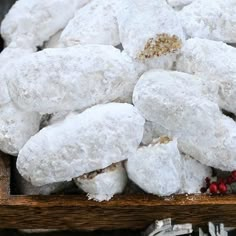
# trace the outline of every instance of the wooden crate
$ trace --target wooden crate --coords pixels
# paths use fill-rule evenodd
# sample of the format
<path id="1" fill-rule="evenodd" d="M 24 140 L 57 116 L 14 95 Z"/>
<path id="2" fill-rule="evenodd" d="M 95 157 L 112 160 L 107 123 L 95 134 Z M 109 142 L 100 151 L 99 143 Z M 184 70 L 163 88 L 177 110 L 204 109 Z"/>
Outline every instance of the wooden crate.
<path id="1" fill-rule="evenodd" d="M 216 223 L 224 222 L 228 226 L 236 226 L 236 196 L 232 195 L 221 196 L 191 195 L 187 196 L 183 195 L 176 196 L 165 199 L 146 194 L 132 195 L 124 195 L 116 196 L 112 201 L 100 203 L 92 201 L 88 201 L 84 195 L 62 195 L 38 196 L 10 195 L 10 180 L 11 176 L 10 157 L 4 154 L 0 153 L 0 228 L 37 228 L 95 230 L 103 229 L 103 230 L 126 229 L 143 229 L 155 220 L 170 217 L 177 223 L 193 223 L 195 227 L 205 225 L 208 221 L 212 221 Z"/>

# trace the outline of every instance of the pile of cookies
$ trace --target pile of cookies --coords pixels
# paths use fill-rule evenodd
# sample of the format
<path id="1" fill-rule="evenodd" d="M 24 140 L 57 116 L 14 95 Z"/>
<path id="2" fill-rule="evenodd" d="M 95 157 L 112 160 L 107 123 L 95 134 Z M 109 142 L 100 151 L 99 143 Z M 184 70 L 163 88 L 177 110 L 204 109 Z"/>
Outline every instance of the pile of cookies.
<path id="1" fill-rule="evenodd" d="M 18 0 L 9 11 L 1 25 L 1 34 L 6 45 L 0 56 L 0 150 L 17 157 L 17 166 L 25 193 L 48 194 L 66 185 L 73 180 L 79 188 L 88 194 L 89 198 L 101 201 L 111 199 L 114 194 L 123 192 L 129 179 L 146 192 L 162 196 L 181 193 L 198 193 L 207 176 L 212 177 L 212 167 L 224 171 L 236 170 L 236 122 L 225 113 L 236 114 L 236 50 L 231 44 L 236 43 L 236 7 L 235 0 L 152 0 L 148 1 L 140 0 Z"/>

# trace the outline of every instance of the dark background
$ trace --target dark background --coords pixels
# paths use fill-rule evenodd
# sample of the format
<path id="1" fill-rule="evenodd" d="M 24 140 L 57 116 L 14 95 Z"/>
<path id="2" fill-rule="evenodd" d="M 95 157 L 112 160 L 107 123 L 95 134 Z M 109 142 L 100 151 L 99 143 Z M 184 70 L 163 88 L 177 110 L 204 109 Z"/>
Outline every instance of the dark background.
<path id="1" fill-rule="evenodd" d="M 9 9 L 13 4 L 16 0 L 0 0 L 0 23 L 4 17 L 4 16 L 8 11 Z M 1 52 L 3 45 L 3 41 L 1 37 L 0 39 L 0 50 Z"/>

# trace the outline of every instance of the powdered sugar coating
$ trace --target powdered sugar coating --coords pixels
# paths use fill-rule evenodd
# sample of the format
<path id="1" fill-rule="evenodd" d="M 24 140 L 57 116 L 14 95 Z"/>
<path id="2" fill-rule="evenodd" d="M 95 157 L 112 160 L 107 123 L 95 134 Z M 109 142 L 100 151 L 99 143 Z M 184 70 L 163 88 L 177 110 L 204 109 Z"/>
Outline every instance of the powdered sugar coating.
<path id="1" fill-rule="evenodd" d="M 7 45 L 13 42 L 19 38 L 23 38 L 28 41 L 32 48 L 42 45 L 44 41 L 46 41 L 59 30 L 64 28 L 67 23 L 74 15 L 77 9 L 85 5 L 90 0 L 49 0 L 18 0 L 13 6 L 8 13 L 5 18 L 2 22 L 1 29 L 1 33 Z"/>
<path id="2" fill-rule="evenodd" d="M 177 147 L 177 142 L 175 140 L 165 144 L 158 143 L 154 145 L 140 147 L 135 154 L 128 159 L 126 166 L 127 173 L 129 178 L 141 188 L 146 192 L 161 196 L 167 196 L 176 193 L 180 190 L 181 184 L 181 157 Z"/>
<path id="3" fill-rule="evenodd" d="M 20 39 L 18 42 L 12 43 L 0 53 L 0 66 L 1 64 L 0 73 L 0 150 L 6 153 L 13 155 L 17 155 L 19 151 L 23 146 L 29 138 L 37 132 L 39 128 L 40 117 L 38 113 L 25 112 L 16 107 L 12 102 L 8 92 L 7 82 L 7 78 L 5 76 L 8 70 L 7 68 L 13 68 L 16 60 L 33 53 L 32 49 L 26 47 L 18 48 L 19 44 L 23 45 L 23 43 Z"/>
<path id="4" fill-rule="evenodd" d="M 223 115 L 214 101 L 209 98 L 210 86 L 206 82 L 205 86 L 194 86 L 198 81 L 189 75 L 189 83 L 182 82 L 175 75 L 179 75 L 184 74 L 179 72 L 169 72 L 156 70 L 145 73 L 139 80 L 134 90 L 133 101 L 135 105 L 146 120 L 155 122 L 155 131 L 158 136 L 167 135 L 178 138 L 178 146 L 181 151 L 191 156 L 203 164 L 224 170 L 232 170 L 236 168 L 236 126 L 233 120 Z M 170 91 L 173 91 L 170 97 Z"/>
<path id="5" fill-rule="evenodd" d="M 183 48 L 182 47 L 182 52 L 177 62 L 177 70 L 202 76 L 206 79 L 212 81 L 219 86 L 218 93 L 219 103 L 220 107 L 224 109 L 232 112 L 236 115 L 236 105 L 235 101 L 236 97 L 236 49 L 221 42 L 218 42 L 205 39 L 194 38 L 186 41 Z"/>
<path id="6" fill-rule="evenodd" d="M 64 121 L 56 123 L 43 129 L 29 140 L 19 154 L 17 161 L 17 167 L 20 173 L 23 177 L 34 185 L 38 186 L 55 182 L 68 181 L 73 178 L 98 169 L 102 169 L 110 165 L 124 160 L 134 153 L 142 139 L 143 133 L 144 120 L 138 112 L 132 105 L 126 104 L 111 103 L 104 105 L 98 105 L 91 108 L 80 114 L 68 116 Z"/>
<path id="7" fill-rule="evenodd" d="M 161 57 L 157 57 L 150 59 L 141 61 L 139 60 L 138 60 L 141 64 L 142 62 L 144 67 L 145 65 L 145 71 L 149 70 L 150 69 L 159 69 L 170 70 L 174 69 L 174 66 L 177 59 L 177 53 L 170 53 L 172 54 L 165 55 L 159 56 Z"/>
<path id="8" fill-rule="evenodd" d="M 87 193 L 89 200 L 92 199 L 100 202 L 103 201 L 109 201 L 115 194 L 122 193 L 127 183 L 127 175 L 125 170 L 122 164 L 117 164 L 114 168 L 110 170 L 108 169 L 103 172 L 98 174 L 93 178 L 92 179 L 79 177 L 74 179 L 74 180 L 78 187 L 82 189 L 83 191 Z"/>
<path id="9" fill-rule="evenodd" d="M 5 104 L 7 105 L 0 106 L 0 150 L 6 153 L 13 155 L 17 155 L 19 151 L 30 138 L 33 135 L 38 132 L 39 129 L 40 117 L 38 113 L 26 112 L 20 110 L 11 103 Z"/>
<path id="10" fill-rule="evenodd" d="M 57 48 L 62 46 L 59 41 L 62 31 L 63 30 L 58 31 L 57 33 L 50 37 L 50 38 L 46 43 L 45 41 L 44 48 Z"/>
<path id="11" fill-rule="evenodd" d="M 182 166 L 182 172 L 181 170 L 182 176 L 182 180 L 181 193 L 186 193 L 191 194 L 196 193 L 200 193 L 200 189 L 204 186 L 206 177 L 211 177 L 212 175 L 212 170 L 211 168 L 207 166 L 202 164 L 189 156 L 184 154 L 181 154 L 183 163 Z"/>
<path id="12" fill-rule="evenodd" d="M 142 142 L 143 145 L 147 145 L 151 143 L 153 139 L 154 135 L 153 137 L 153 122 L 149 121 L 146 121 L 144 127 L 144 132 Z M 158 136 L 155 137 L 158 138 Z"/>
<path id="13" fill-rule="evenodd" d="M 13 43 L 6 48 L 0 53 L 0 63 L 1 67 L 0 70 L 0 106 L 8 103 L 12 100 L 11 99 L 8 92 L 7 81 L 5 74 L 9 69 L 5 68 L 6 65 L 10 65 L 9 67 L 13 68 L 14 66 L 14 62 L 20 58 L 24 56 L 26 56 L 34 52 L 33 51 L 33 50 L 29 48 L 27 48 L 21 47 L 23 48 L 18 47 L 18 43 Z"/>
<path id="14" fill-rule="evenodd" d="M 225 1 L 219 0 L 210 1 L 202 0 L 195 0 L 193 3 L 185 7 L 179 12 L 179 16 L 184 30 L 188 37 L 196 37 L 222 41 L 230 43 L 236 43 L 236 30 L 235 26 L 236 20 L 236 7 L 235 0 L 223 0 Z"/>
<path id="15" fill-rule="evenodd" d="M 103 0 L 94 0 L 88 4 L 84 7 L 77 11 L 74 18 L 70 20 L 70 21 L 66 27 L 63 31 L 60 40 L 60 42 L 66 46 L 71 46 L 79 44 L 98 44 L 111 45 L 115 46 L 120 43 L 117 20 L 115 16 L 115 12 L 117 7 L 118 7 L 117 0 L 109 0 L 111 1 Z"/>
<path id="16" fill-rule="evenodd" d="M 175 12 L 164 0 L 156 1 L 150 1 L 140 0 L 134 1 L 124 0 L 122 2 L 122 6 L 117 12 L 117 16 L 118 20 L 119 28 L 120 39 L 123 46 L 128 55 L 134 58 L 140 58 L 143 51 L 148 43 L 149 39 L 157 39 L 163 36 L 165 46 L 163 46 L 161 42 L 154 50 L 157 54 L 161 54 L 159 57 L 154 55 L 146 58 L 142 58 L 143 62 L 148 64 L 150 68 L 156 68 L 160 65 L 166 64 L 166 60 L 171 60 L 167 64 L 172 64 L 175 59 L 174 49 L 172 53 L 169 52 L 173 46 L 171 41 L 170 43 L 165 42 L 164 38 L 175 36 L 181 41 L 185 39 L 183 34 L 182 27 L 177 17 Z M 162 53 L 163 48 L 168 49 L 166 53 Z M 162 60 L 162 55 L 166 57 Z M 166 55 L 173 54 L 169 57 Z M 152 50 L 148 51 L 152 54 Z"/>
<path id="17" fill-rule="evenodd" d="M 11 99 L 8 92 L 7 82 L 3 79 L 0 78 L 0 106 L 1 106 L 5 104 L 6 104 L 11 101 Z M 1 74 L 1 70 L 0 73 L 0 77 L 2 77 Z"/>
<path id="18" fill-rule="evenodd" d="M 143 94 L 147 96 L 158 96 L 154 93 L 158 90 L 162 88 L 161 93 L 167 92 L 167 94 L 172 90 L 168 91 L 169 90 L 164 91 L 165 87 L 167 88 L 171 87 L 174 92 L 175 86 L 177 90 L 180 94 L 185 94 L 185 96 L 193 96 L 206 98 L 208 100 L 216 103 L 218 98 L 218 85 L 213 82 L 207 80 L 203 77 L 198 76 L 176 71 L 158 70 L 151 70 L 144 73 L 140 78 L 137 84 L 136 84 L 133 96 L 133 100 L 134 104 L 137 101 L 141 102 L 139 95 L 140 92 L 144 93 L 147 89 L 148 90 L 146 94 Z M 156 109 L 151 107 L 147 107 L 147 109 Z M 175 94 L 169 96 L 170 98 L 175 96 Z M 142 96 L 142 99 L 146 98 Z M 155 116 L 155 113 L 152 115 Z M 160 84 L 158 87 L 158 83 Z M 146 119 L 149 120 L 151 119 Z"/>
<path id="19" fill-rule="evenodd" d="M 15 64 L 14 68 L 8 71 L 7 75 L 9 82 L 9 90 L 11 97 L 16 104 L 23 109 L 30 111 L 37 111 L 43 113 L 51 113 L 61 111 L 82 110 L 97 104 L 115 101 L 124 102 L 130 102 L 131 100 L 133 89 L 138 78 L 133 61 L 126 55 L 122 53 L 117 49 L 112 46 L 100 45 L 86 45 L 82 46 L 67 48 L 48 49 L 35 53 L 28 57 L 23 59 Z"/>
<path id="20" fill-rule="evenodd" d="M 177 8 L 182 7 L 183 7 L 187 5 L 188 5 L 194 1 L 197 1 L 195 0 L 167 0 L 167 3 L 173 7 L 179 7 Z"/>

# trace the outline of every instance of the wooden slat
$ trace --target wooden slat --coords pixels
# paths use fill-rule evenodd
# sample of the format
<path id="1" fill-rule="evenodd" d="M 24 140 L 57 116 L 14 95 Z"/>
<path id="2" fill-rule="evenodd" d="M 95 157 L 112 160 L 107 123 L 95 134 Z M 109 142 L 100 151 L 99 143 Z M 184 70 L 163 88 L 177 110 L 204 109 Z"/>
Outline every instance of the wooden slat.
<path id="1" fill-rule="evenodd" d="M 10 191 L 10 156 L 7 155 L 0 152 L 0 199 L 4 199 L 9 197 Z"/>
<path id="2" fill-rule="evenodd" d="M 220 197 L 202 196 L 180 196 L 165 200 L 154 196 L 146 195 L 130 195 L 128 196 L 117 196 L 111 202 L 99 203 L 86 200 L 85 196 L 13 196 L 8 199 L 0 200 L 0 228 L 47 228 L 92 230 L 101 229 L 105 230 L 118 229 L 143 229 L 156 219 L 160 219 L 170 217 L 177 223 L 192 223 L 196 226 L 200 226 L 205 225 L 209 220 L 218 223 L 223 222 L 228 226 L 236 226 L 236 204 L 234 195 Z"/>
<path id="3" fill-rule="evenodd" d="M 228 226 L 236 226 L 236 195 L 217 196 L 197 195 L 183 195 L 171 197 L 163 199 L 155 196 L 146 194 L 134 195 L 124 195 L 116 196 L 112 201 L 99 203 L 87 200 L 86 196 L 77 195 L 49 196 L 19 196 L 9 195 L 10 183 L 10 157 L 4 154 L 0 154 L 0 228 L 24 228 L 33 229 L 37 228 L 94 230 L 103 229 L 107 230 L 118 229 L 143 229 L 155 220 L 171 217 L 177 223 L 185 223 L 189 222 L 194 224 L 194 226 L 200 226 L 205 225 L 208 221 L 212 221 L 216 223 L 223 222 Z"/>

